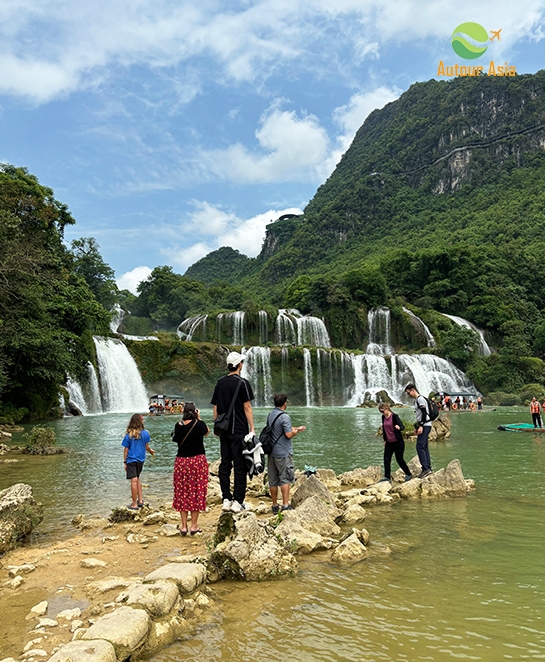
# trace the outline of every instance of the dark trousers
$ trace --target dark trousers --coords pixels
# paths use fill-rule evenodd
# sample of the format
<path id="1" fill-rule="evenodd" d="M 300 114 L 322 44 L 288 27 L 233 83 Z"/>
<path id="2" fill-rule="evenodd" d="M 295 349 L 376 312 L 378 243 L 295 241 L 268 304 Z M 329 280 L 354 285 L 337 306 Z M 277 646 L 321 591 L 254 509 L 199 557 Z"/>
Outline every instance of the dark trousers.
<path id="1" fill-rule="evenodd" d="M 395 454 L 396 461 L 400 468 L 404 471 L 405 475 L 411 475 L 411 472 L 403 457 L 405 445 L 403 440 L 397 440 L 394 442 L 385 442 L 384 451 L 384 471 L 386 479 L 391 477 L 391 457 Z"/>
<path id="2" fill-rule="evenodd" d="M 542 423 L 540 414 L 538 413 L 533 413 L 532 415 L 533 423 L 534 427 L 538 427 L 540 428 L 542 427 Z"/>
<path id="3" fill-rule="evenodd" d="M 416 449 L 420 462 L 423 471 L 431 471 L 431 460 L 428 447 L 428 438 L 430 433 L 431 427 L 429 426 L 423 426 L 423 432 L 417 436 Z"/>
<path id="4" fill-rule="evenodd" d="M 247 480 L 247 471 L 245 462 L 242 453 L 243 448 L 242 443 L 245 435 L 239 435 L 225 434 L 220 436 L 220 447 L 221 459 L 218 473 L 223 499 L 234 500 L 241 504 L 243 503 L 245 497 Z M 234 468 L 234 489 L 231 494 L 230 482 L 231 468 Z"/>

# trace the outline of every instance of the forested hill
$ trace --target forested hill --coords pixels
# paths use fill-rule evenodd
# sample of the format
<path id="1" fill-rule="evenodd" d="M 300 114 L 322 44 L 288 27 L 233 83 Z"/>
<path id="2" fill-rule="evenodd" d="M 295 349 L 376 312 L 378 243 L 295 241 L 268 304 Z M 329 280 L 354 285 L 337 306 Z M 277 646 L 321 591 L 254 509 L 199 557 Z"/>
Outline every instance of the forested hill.
<path id="1" fill-rule="evenodd" d="M 325 268 L 333 273 L 394 248 L 404 247 L 412 250 L 472 244 L 502 246 L 513 241 L 521 248 L 541 237 L 543 181 L 545 173 L 545 71 L 536 74 L 507 78 L 485 77 L 416 83 L 396 101 L 372 113 L 358 132 L 352 144 L 327 182 L 320 187 L 288 239 L 278 244 L 275 252 L 262 254 L 254 268 L 260 276 L 254 282 L 265 287 L 270 280 L 278 286 L 298 273 L 321 272 Z"/>

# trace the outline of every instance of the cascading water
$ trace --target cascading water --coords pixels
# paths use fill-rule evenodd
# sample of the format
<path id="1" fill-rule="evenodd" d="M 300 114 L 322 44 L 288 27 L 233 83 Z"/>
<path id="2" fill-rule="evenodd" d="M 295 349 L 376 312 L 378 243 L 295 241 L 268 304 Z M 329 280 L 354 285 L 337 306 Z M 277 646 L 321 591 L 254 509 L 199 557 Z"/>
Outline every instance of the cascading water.
<path id="1" fill-rule="evenodd" d="M 69 402 L 76 406 L 81 412 L 84 415 L 88 414 L 87 404 L 84 397 L 82 388 L 78 381 L 68 376 L 65 386 L 69 396 Z"/>
<path id="2" fill-rule="evenodd" d="M 262 346 L 266 345 L 268 341 L 268 315 L 266 311 L 260 310 L 258 314 L 259 332 L 259 345 Z"/>
<path id="3" fill-rule="evenodd" d="M 457 316 L 441 313 L 441 314 L 449 319 L 459 326 L 470 329 L 478 334 L 480 341 L 478 349 L 479 354 L 486 357 L 491 355 L 492 351 L 490 347 L 487 343 L 484 336 L 484 331 L 465 319 Z"/>
<path id="4" fill-rule="evenodd" d="M 113 333 L 117 333 L 120 326 L 125 316 L 125 311 L 121 307 L 119 303 L 115 303 L 110 311 L 111 317 L 110 325 L 110 329 Z"/>
<path id="5" fill-rule="evenodd" d="M 103 338 L 94 336 L 94 340 L 96 349 L 99 371 L 102 401 L 102 410 L 106 412 L 131 412 L 146 411 L 148 407 L 148 399 L 145 387 L 135 362 L 125 346 L 120 340 L 109 338 Z"/>
<path id="6" fill-rule="evenodd" d="M 206 339 L 206 326 L 208 315 L 201 315 L 189 318 L 183 321 L 177 328 L 177 334 L 180 339 L 189 342 L 193 340 L 195 335 L 199 328 L 201 329 L 201 338 L 204 342 Z"/>
<path id="7" fill-rule="evenodd" d="M 391 355 L 396 353 L 390 344 L 390 310 L 384 306 L 378 308 L 369 310 L 368 315 L 369 339 L 368 345 L 366 350 L 367 354 L 382 355 Z"/>
<path id="8" fill-rule="evenodd" d="M 241 376 L 247 379 L 250 383 L 254 392 L 256 406 L 265 406 L 269 407 L 273 405 L 273 398 L 272 381 L 270 365 L 270 348 L 254 346 L 247 349 L 243 348 L 242 353 L 246 356 L 241 373 Z"/>
<path id="9" fill-rule="evenodd" d="M 304 363 L 304 372 L 305 386 L 306 402 L 306 406 L 314 406 L 315 404 L 314 394 L 313 373 L 310 351 L 306 348 L 303 349 Z"/>
<path id="10" fill-rule="evenodd" d="M 87 365 L 87 382 L 83 387 L 84 392 L 87 405 L 88 413 L 93 414 L 102 413 L 102 407 L 99 383 L 97 375 L 94 366 L 89 362 Z"/>
<path id="11" fill-rule="evenodd" d="M 228 333 L 231 337 L 231 345 L 244 345 L 244 333 L 245 313 L 242 311 L 236 311 L 234 312 L 218 314 L 216 318 L 216 333 L 218 343 L 222 343 L 222 335 L 224 331 L 225 321 L 227 320 L 230 327 Z"/>
<path id="12" fill-rule="evenodd" d="M 294 344 L 330 348 L 331 346 L 329 335 L 323 320 L 312 316 L 302 316 L 298 310 L 294 309 L 279 309 L 275 325 L 276 337 L 276 344 L 281 345 Z"/>
<path id="13" fill-rule="evenodd" d="M 428 347 L 436 347 L 436 342 L 433 335 L 427 325 L 417 316 L 410 310 L 404 307 L 403 306 L 403 311 L 408 315 L 414 323 L 416 327 L 421 329 L 425 336 Z"/>

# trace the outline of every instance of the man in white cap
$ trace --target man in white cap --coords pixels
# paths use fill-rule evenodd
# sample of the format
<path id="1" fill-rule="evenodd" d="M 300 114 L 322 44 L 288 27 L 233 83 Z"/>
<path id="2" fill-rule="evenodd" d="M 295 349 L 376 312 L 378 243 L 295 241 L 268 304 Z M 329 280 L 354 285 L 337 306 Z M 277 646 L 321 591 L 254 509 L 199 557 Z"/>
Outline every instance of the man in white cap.
<path id="1" fill-rule="evenodd" d="M 238 387 L 238 391 L 229 421 L 229 430 L 220 436 L 220 444 L 221 460 L 218 474 L 222 493 L 224 511 L 240 512 L 245 509 L 244 501 L 246 490 L 246 483 L 247 471 L 244 457 L 242 453 L 244 437 L 250 432 L 254 434 L 254 426 L 251 402 L 254 398 L 250 383 L 240 375 L 245 356 L 233 350 L 227 357 L 228 375 L 219 379 L 215 387 L 211 402 L 213 406 L 213 419 L 222 414 L 227 414 Z M 234 469 L 234 489 L 231 493 L 230 478 L 232 469 Z"/>

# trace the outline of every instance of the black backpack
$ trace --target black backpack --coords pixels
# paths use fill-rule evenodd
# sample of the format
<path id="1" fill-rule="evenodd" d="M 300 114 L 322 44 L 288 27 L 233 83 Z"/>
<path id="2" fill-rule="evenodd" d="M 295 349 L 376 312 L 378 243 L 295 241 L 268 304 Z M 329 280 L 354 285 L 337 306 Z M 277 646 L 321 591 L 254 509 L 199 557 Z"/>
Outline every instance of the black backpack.
<path id="1" fill-rule="evenodd" d="M 270 426 L 266 425 L 262 430 L 259 436 L 259 440 L 261 444 L 264 453 L 269 454 L 271 453 L 275 444 L 278 439 L 275 440 L 273 437 L 272 430 L 275 423 L 278 419 L 284 412 L 282 411 L 275 417 Z"/>
<path id="2" fill-rule="evenodd" d="M 429 421 L 433 421 L 437 419 L 439 415 L 439 410 L 436 403 L 423 396 L 425 399 L 427 403 L 429 415 L 428 413 L 428 419 Z"/>

